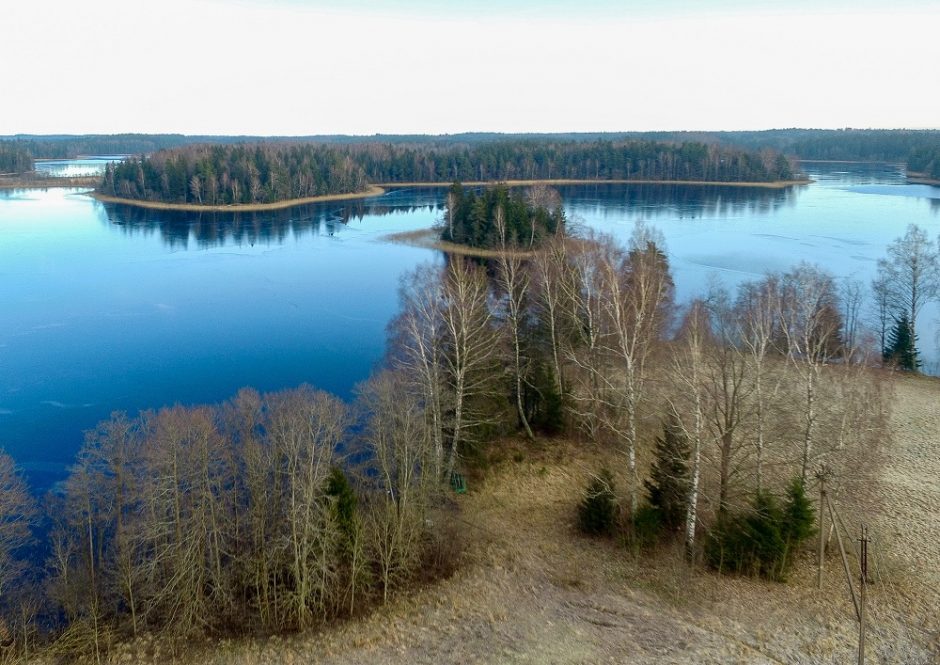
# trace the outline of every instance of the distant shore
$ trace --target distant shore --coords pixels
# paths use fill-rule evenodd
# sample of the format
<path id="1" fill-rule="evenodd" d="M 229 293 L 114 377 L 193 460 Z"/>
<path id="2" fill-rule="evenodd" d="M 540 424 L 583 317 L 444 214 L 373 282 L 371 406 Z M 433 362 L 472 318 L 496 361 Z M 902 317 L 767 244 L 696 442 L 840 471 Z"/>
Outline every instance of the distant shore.
<path id="1" fill-rule="evenodd" d="M 252 212 L 276 210 L 307 204 L 322 202 L 359 199 L 382 195 L 385 191 L 384 187 L 372 185 L 366 191 L 338 194 L 332 194 L 301 198 L 287 199 L 270 203 L 217 205 L 183 204 L 141 200 L 110 196 L 96 192 L 89 192 L 88 195 L 100 201 L 157 210 L 199 212 Z"/>
<path id="2" fill-rule="evenodd" d="M 909 183 L 916 184 L 923 184 L 927 185 L 940 186 L 940 179 L 930 178 L 926 174 L 918 172 L 908 171 L 906 175 Z"/>
<path id="3" fill-rule="evenodd" d="M 808 179 L 762 182 L 733 181 L 729 182 L 713 181 L 679 180 L 616 179 L 536 179 L 534 180 L 500 180 L 478 181 L 461 181 L 460 185 L 469 186 L 481 186 L 497 184 L 502 184 L 511 187 L 541 185 L 555 186 L 570 185 L 603 184 L 653 184 L 746 187 L 781 189 L 794 186 L 811 184 L 812 180 Z M 453 182 L 398 182 L 396 183 L 379 183 L 381 187 L 387 188 L 404 187 L 450 187 Z"/>
<path id="4" fill-rule="evenodd" d="M 6 176 L 0 177 L 0 189 L 38 189 L 61 188 L 96 187 L 101 181 L 100 176 L 51 177 L 21 176 Z"/>

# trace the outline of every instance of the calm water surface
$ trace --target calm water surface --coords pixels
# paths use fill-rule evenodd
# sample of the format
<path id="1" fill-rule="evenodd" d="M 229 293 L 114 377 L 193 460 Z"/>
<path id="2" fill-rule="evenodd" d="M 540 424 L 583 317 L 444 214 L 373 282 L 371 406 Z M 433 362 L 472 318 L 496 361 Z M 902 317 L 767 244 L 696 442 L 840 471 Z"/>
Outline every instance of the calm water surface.
<path id="1" fill-rule="evenodd" d="M 428 227 L 441 216 L 444 190 L 409 189 L 362 201 L 331 203 L 256 214 L 167 213 L 100 204 L 74 190 L 24 190 L 0 192 L 0 442 L 23 466 L 38 489 L 62 477 L 87 429 L 116 409 L 130 412 L 169 404 L 219 402 L 247 384 L 269 391 L 306 382 L 347 397 L 383 356 L 386 325 L 396 311 L 398 276 L 421 262 L 442 262 L 437 252 L 383 242 L 388 233 Z M 770 270 L 783 270 L 803 259 L 821 264 L 839 276 L 851 276 L 868 282 L 886 245 L 913 222 L 923 226 L 935 238 L 940 230 L 940 188 L 906 184 L 897 166 L 808 164 L 803 167 L 817 183 L 789 190 L 720 187 L 599 185 L 561 188 L 570 218 L 625 239 L 638 219 L 648 220 L 665 233 L 680 300 L 698 294 L 712 274 L 731 285 Z M 922 316 L 921 345 L 932 363 L 937 356 L 934 335 L 939 314 L 935 307 Z"/>

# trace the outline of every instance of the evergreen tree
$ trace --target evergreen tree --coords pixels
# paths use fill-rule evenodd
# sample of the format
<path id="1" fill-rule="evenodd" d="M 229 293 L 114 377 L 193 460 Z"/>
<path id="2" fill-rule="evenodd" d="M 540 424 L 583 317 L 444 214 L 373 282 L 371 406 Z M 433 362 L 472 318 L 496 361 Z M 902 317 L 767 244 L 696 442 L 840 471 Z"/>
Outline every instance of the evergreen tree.
<path id="1" fill-rule="evenodd" d="M 671 531 L 677 531 L 682 528 L 684 522 L 689 489 L 689 470 L 688 466 L 689 448 L 688 440 L 681 428 L 675 415 L 673 413 L 663 424 L 663 435 L 656 439 L 655 457 L 649 479 L 644 481 L 650 504 L 660 512 L 662 526 Z"/>
<path id="2" fill-rule="evenodd" d="M 579 526 L 582 532 L 591 535 L 609 535 L 613 530 L 616 513 L 616 500 L 613 477 L 609 470 L 605 469 L 593 477 L 578 508 Z"/>
<path id="3" fill-rule="evenodd" d="M 896 319 L 895 324 L 889 334 L 887 342 L 883 352 L 883 358 L 885 362 L 893 363 L 900 369 L 915 372 L 921 365 L 916 346 L 917 337 L 909 318 L 906 313 Z"/>

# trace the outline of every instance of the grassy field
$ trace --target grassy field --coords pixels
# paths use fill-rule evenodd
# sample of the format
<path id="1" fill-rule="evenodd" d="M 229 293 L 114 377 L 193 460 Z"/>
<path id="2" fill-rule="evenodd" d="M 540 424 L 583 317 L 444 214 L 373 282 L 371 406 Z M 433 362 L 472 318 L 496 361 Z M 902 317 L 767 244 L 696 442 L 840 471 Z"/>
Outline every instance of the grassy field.
<path id="1" fill-rule="evenodd" d="M 145 640 L 116 652 L 113 662 L 184 663 L 211 665 L 312 662 L 345 665 L 367 662 L 394 665 L 454 663 L 699 663 L 732 664 L 855 663 L 857 626 L 835 547 L 827 558 L 823 591 L 817 590 L 812 546 L 802 553 L 787 585 L 718 575 L 685 565 L 680 551 L 666 546 L 652 556 L 636 554 L 613 541 L 582 538 L 575 529 L 575 508 L 588 474 L 605 463 L 614 468 L 623 461 L 607 449 L 546 440 L 536 446 L 509 440 L 496 452 L 485 478 L 471 479 L 469 493 L 460 497 L 466 549 L 459 570 L 452 578 L 404 595 L 369 616 L 306 635 L 250 641 L 221 640 L 175 655 L 158 641 Z M 850 525 L 863 518 L 872 526 L 875 580 L 869 592 L 868 662 L 921 665 L 940 662 L 940 428 L 940 380 L 904 376 L 897 382 L 891 441 L 872 453 L 872 471 L 834 489 L 834 500 Z"/>

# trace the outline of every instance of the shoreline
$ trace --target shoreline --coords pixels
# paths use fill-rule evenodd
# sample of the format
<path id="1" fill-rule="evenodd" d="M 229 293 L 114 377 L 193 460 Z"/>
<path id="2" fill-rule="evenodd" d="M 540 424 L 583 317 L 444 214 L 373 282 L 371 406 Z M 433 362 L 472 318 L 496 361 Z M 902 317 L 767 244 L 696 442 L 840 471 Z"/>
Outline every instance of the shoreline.
<path id="1" fill-rule="evenodd" d="M 906 174 L 907 181 L 911 184 L 920 184 L 936 186 L 940 186 L 940 179 L 932 178 L 923 173 L 918 172 L 908 171 Z"/>
<path id="2" fill-rule="evenodd" d="M 429 188 L 450 187 L 453 182 L 433 182 L 409 181 L 407 182 L 387 182 L 370 185 L 369 189 L 363 192 L 324 195 L 279 201 L 271 203 L 248 204 L 210 205 L 171 203 L 150 201 L 111 196 L 97 192 L 88 192 L 89 196 L 102 202 L 120 204 L 156 210 L 169 210 L 193 212 L 252 212 L 282 209 L 311 203 L 368 198 L 381 195 L 390 189 L 409 187 L 425 187 Z M 501 184 L 511 187 L 542 185 L 552 186 L 602 184 L 653 184 L 660 185 L 750 187 L 770 189 L 784 189 L 789 187 L 807 185 L 813 183 L 810 179 L 764 182 L 749 182 L 737 181 L 733 182 L 678 180 L 581 179 L 534 179 L 536 180 L 476 181 L 460 182 L 466 186 L 483 186 Z"/>
<path id="3" fill-rule="evenodd" d="M 394 233 L 381 236 L 378 241 L 440 251 L 447 254 L 479 258 L 497 258 L 502 254 L 497 250 L 492 250 L 480 248 L 475 248 L 441 240 L 439 236 L 439 229 L 434 227 Z M 535 254 L 536 250 L 525 251 L 521 250 L 510 251 L 511 256 L 522 258 L 529 258 Z"/>
<path id="4" fill-rule="evenodd" d="M 733 181 L 726 182 L 718 181 L 672 180 L 627 179 L 536 179 L 532 180 L 492 180 L 460 181 L 462 186 L 482 186 L 499 184 L 514 187 L 540 185 L 552 186 L 602 184 L 641 184 L 674 185 L 725 186 L 730 187 L 750 187 L 778 189 L 811 184 L 812 180 L 808 179 L 761 182 Z M 395 183 L 379 183 L 380 187 L 386 188 L 407 187 L 450 187 L 454 182 L 431 182 L 412 181 Z"/>
<path id="5" fill-rule="evenodd" d="M 54 177 L 42 178 L 15 176 L 11 177 L 0 177 L 0 189 L 40 189 L 96 187 L 100 182 L 100 177 L 94 176 Z"/>
<path id="6" fill-rule="evenodd" d="M 301 198 L 290 199 L 269 203 L 247 204 L 211 205 L 168 203 L 155 201 L 149 201 L 110 196 L 96 192 L 87 192 L 88 196 L 102 202 L 119 204 L 155 210 L 197 212 L 253 212 L 277 210 L 313 203 L 367 198 L 384 194 L 386 190 L 380 186 L 370 185 L 367 191 L 338 194 L 332 194 Z"/>

